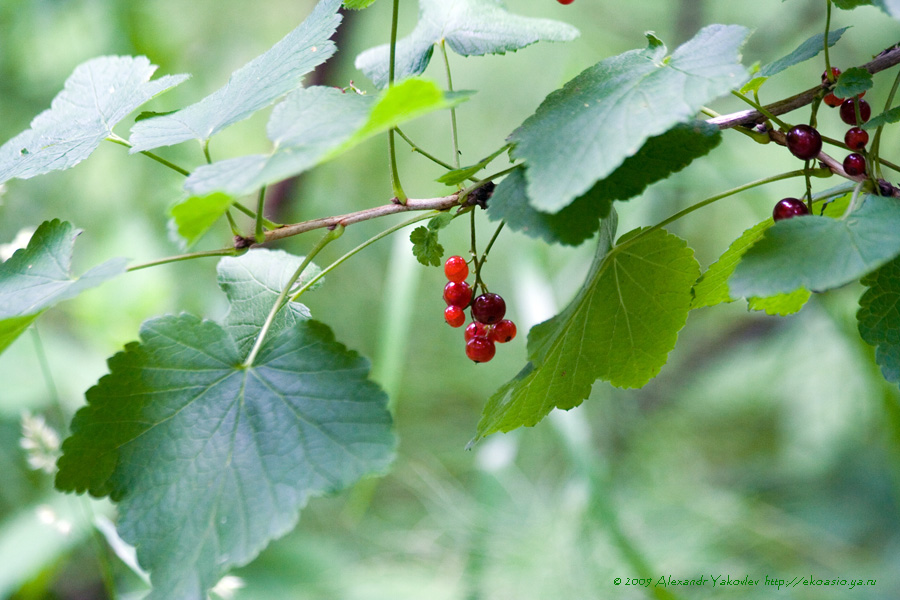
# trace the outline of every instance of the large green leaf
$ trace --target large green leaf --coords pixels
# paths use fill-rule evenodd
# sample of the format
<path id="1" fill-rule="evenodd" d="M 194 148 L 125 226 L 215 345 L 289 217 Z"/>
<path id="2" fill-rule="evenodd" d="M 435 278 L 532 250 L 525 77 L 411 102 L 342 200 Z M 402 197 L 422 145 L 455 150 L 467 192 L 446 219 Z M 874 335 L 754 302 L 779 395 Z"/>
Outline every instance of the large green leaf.
<path id="1" fill-rule="evenodd" d="M 146 57 L 104 56 L 80 64 L 66 81 L 63 89 L 52 101 L 51 107 L 34 118 L 31 127 L 0 147 L 0 184 L 12 178 L 26 179 L 52 171 L 71 168 L 88 157 L 104 139 L 112 135 L 114 126 L 133 111 L 156 95 L 184 81 L 188 75 L 166 76 L 150 82 L 150 78 L 156 69 Z"/>
<path id="2" fill-rule="evenodd" d="M 270 105 L 279 98 L 301 86 L 303 77 L 334 54 L 336 47 L 330 39 L 342 19 L 337 13 L 342 0 L 321 0 L 306 20 L 270 49 L 233 73 L 225 86 L 196 103 L 173 113 L 139 121 L 132 127 L 132 153 L 175 144 L 194 139 L 205 141 L 219 131 L 250 116 L 257 111 Z"/>
<path id="3" fill-rule="evenodd" d="M 275 147 L 269 155 L 252 155 L 220 161 L 197 168 L 186 181 L 185 188 L 191 195 L 200 196 L 220 191 L 236 196 L 248 194 L 262 187 L 300 173 L 335 157 L 372 137 L 402 123 L 433 111 L 447 108 L 467 99 L 467 94 L 446 95 L 433 82 L 411 79 L 374 97 L 342 92 L 332 87 L 319 86 L 297 90 L 274 109 L 266 130 Z"/>
<path id="4" fill-rule="evenodd" d="M 703 29 L 691 40 L 681 46 L 670 56 L 660 40 L 648 33 L 648 49 L 630 51 L 603 61 L 581 73 L 562 88 L 550 94 L 539 107 L 509 138 L 515 145 L 512 156 L 527 161 L 528 196 L 533 207 L 544 212 L 557 212 L 585 193 L 599 180 L 613 173 L 627 158 L 636 154 L 651 137 L 661 135 L 679 123 L 691 121 L 703 105 L 743 83 L 747 73 L 740 63 L 739 51 L 748 32 L 744 27 L 712 25 Z"/>
<path id="5" fill-rule="evenodd" d="M 601 379 L 619 387 L 640 387 L 656 375 L 665 363 L 690 310 L 692 285 L 699 275 L 699 266 L 683 240 L 662 230 L 636 230 L 622 237 L 616 246 L 612 245 L 616 224 L 615 211 L 603 221 L 596 258 L 582 288 L 570 304 L 559 315 L 532 328 L 528 340 L 528 364 L 514 379 L 502 387 L 489 399 L 477 429 L 476 440 L 493 432 L 534 425 L 554 408 L 568 409 L 578 405 L 588 396 L 595 381 Z"/>
<path id="6" fill-rule="evenodd" d="M 780 221 L 766 231 L 764 237 L 745 253 L 728 282 L 730 293 L 733 297 L 768 296 L 795 291 L 798 287 L 821 292 L 856 280 L 891 260 L 900 253 L 900 203 L 895 199 L 871 195 L 867 195 L 862 206 L 845 219 L 835 219 L 812 216 L 799 217 Z"/>
<path id="7" fill-rule="evenodd" d="M 75 238 L 82 232 L 69 223 L 55 220 L 42 223 L 35 232 L 27 247 L 18 251 L 6 261 L 0 264 L 0 353 L 4 350 L 45 310 L 62 301 L 75 297 L 83 291 L 95 287 L 124 272 L 126 260 L 121 258 L 108 261 L 91 269 L 78 278 L 73 278 L 70 271 Z"/>
<path id="8" fill-rule="evenodd" d="M 109 360 L 110 373 L 86 393 L 88 404 L 74 416 L 71 436 L 64 442 L 57 480 L 58 489 L 109 496 L 119 504 L 119 535 L 137 548 L 140 565 L 150 571 L 153 588 L 149 600 L 202 600 L 224 573 L 253 559 L 269 541 L 286 533 L 297 523 L 298 512 L 311 497 L 341 490 L 366 475 L 383 471 L 392 458 L 395 444 L 385 395 L 368 377 L 369 363 L 337 342 L 325 324 L 292 316 L 274 327 L 251 366 L 243 366 L 247 345 L 242 326 L 257 327 L 273 283 L 282 279 L 286 263 L 275 258 L 258 283 L 251 280 L 247 270 L 273 258 L 260 256 L 230 260 L 218 273 L 233 305 L 225 326 L 186 314 L 152 319 L 142 325 L 140 342 L 133 342 Z"/>
<path id="9" fill-rule="evenodd" d="M 522 168 L 511 174 L 498 185 L 489 201 L 488 214 L 491 220 L 504 220 L 510 228 L 550 242 L 576 245 L 591 237 L 599 228 L 599 219 L 607 215 L 614 200 L 626 200 L 639 194 L 649 185 L 681 170 L 696 158 L 705 155 L 721 141 L 721 132 L 714 126 L 699 121 L 679 125 L 661 135 L 649 139 L 637 154 L 629 158 L 607 178 L 596 183 L 584 194 L 555 214 L 538 211 L 528 202 L 526 174 Z"/>
<path id="10" fill-rule="evenodd" d="M 218 192 L 202 196 L 192 196 L 176 204 L 170 209 L 171 221 L 170 227 L 184 240 L 185 246 L 190 247 L 200 239 L 227 211 L 234 204 L 234 199 L 226 194 Z"/>
<path id="11" fill-rule="evenodd" d="M 857 313 L 858 329 L 863 340 L 876 348 L 875 357 L 886 380 L 895 383 L 900 383 L 900 259 L 895 259 L 862 279 L 861 283 L 868 288 L 860 299 L 860 307 Z"/>
<path id="12" fill-rule="evenodd" d="M 810 37 L 789 54 L 762 67 L 759 71 L 757 75 L 761 77 L 770 77 L 792 66 L 813 58 L 823 51 L 824 47 L 824 33 L 819 33 Z M 849 27 L 845 27 L 829 32 L 828 41 L 829 47 L 836 44 Z"/>
<path id="13" fill-rule="evenodd" d="M 396 45 L 395 76 L 397 80 L 422 73 L 429 64 L 435 45 L 443 41 L 455 52 L 464 56 L 499 54 L 520 49 L 539 41 L 569 41 L 578 37 L 578 30 L 562 22 L 518 16 L 507 12 L 498 0 L 419 0 L 420 10 L 418 23 L 410 35 L 398 40 Z M 365 51 L 358 56 L 355 63 L 379 88 L 388 84 L 389 45 L 385 44 Z"/>

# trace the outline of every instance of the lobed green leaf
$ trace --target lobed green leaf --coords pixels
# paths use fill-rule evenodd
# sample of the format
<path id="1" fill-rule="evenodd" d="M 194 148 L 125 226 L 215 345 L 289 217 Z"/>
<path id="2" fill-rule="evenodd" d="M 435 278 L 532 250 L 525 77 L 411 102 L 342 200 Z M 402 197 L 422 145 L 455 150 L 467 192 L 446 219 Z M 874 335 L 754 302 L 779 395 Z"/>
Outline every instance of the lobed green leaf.
<path id="1" fill-rule="evenodd" d="M 413 253 L 418 262 L 426 266 L 441 266 L 441 262 L 444 252 L 444 248 L 439 242 L 439 236 L 436 230 L 429 227 L 421 226 L 414 229 L 410 234 L 410 240 L 413 245 Z"/>
<path id="2" fill-rule="evenodd" d="M 840 98 L 850 98 L 858 95 L 870 89 L 873 85 L 872 74 L 860 67 L 853 67 L 842 72 L 833 91 L 836 96 Z"/>
<path id="3" fill-rule="evenodd" d="M 465 56 L 500 54 L 520 49 L 540 41 L 570 41 L 579 35 L 578 30 L 567 24 L 552 20 L 523 17 L 509 13 L 497 0 L 420 0 L 419 20 L 411 34 L 398 40 L 395 49 L 395 79 L 400 80 L 422 73 L 429 64 L 435 44 L 444 43 L 458 54 Z M 389 71 L 389 45 L 385 44 L 365 51 L 356 58 L 355 65 L 379 88 L 387 87 Z"/>
<path id="4" fill-rule="evenodd" d="M 900 259 L 895 259 L 860 280 L 867 289 L 860 299 L 857 317 L 859 333 L 865 342 L 875 347 L 875 358 L 886 380 L 896 384 L 900 383 Z"/>
<path id="5" fill-rule="evenodd" d="M 615 247 L 612 242 L 616 226 L 615 212 L 603 221 L 596 258 L 582 288 L 570 304 L 557 316 L 532 328 L 528 338 L 528 364 L 515 378 L 503 386 L 489 399 L 477 428 L 475 441 L 491 433 L 536 424 L 554 408 L 569 409 L 579 404 L 589 395 L 594 382 L 600 378 L 618 387 L 640 387 L 656 375 L 665 363 L 690 310 L 692 285 L 699 275 L 699 266 L 684 241 L 662 230 L 636 230 L 622 237 Z"/>
<path id="6" fill-rule="evenodd" d="M 37 115 L 31 123 L 31 127 L 0 147 L 0 184 L 14 178 L 26 179 L 53 171 L 71 168 L 91 155 L 104 139 L 113 135 L 114 126 L 137 108 L 152 98 L 187 79 L 188 75 L 171 75 L 149 81 L 156 68 L 146 57 L 105 56 L 92 59 L 77 66 L 65 83 L 64 88 L 52 101 L 51 108 Z"/>
<path id="7" fill-rule="evenodd" d="M 0 264 L 0 354 L 4 351 L 41 313 L 59 302 L 73 298 L 86 290 L 97 286 L 125 271 L 126 260 L 121 258 L 113 259 L 91 269 L 78 278 L 73 278 L 70 272 L 75 239 L 81 232 L 67 222 L 53 220 L 42 223 L 34 233 L 26 248 L 18 250 L 12 257 Z"/>
<path id="8" fill-rule="evenodd" d="M 191 196 L 170 208 L 171 226 L 185 242 L 186 247 L 192 246 L 207 232 L 218 219 L 222 217 L 233 204 L 235 199 L 224 193 L 215 192 L 204 196 Z"/>
<path id="9" fill-rule="evenodd" d="M 132 127 L 131 144 L 131 153 L 177 144 L 194 138 L 204 142 L 217 132 L 246 118 L 302 85 L 303 77 L 332 56 L 336 50 L 335 44 L 330 40 L 342 19 L 337 12 L 341 5 L 341 0 L 320 0 L 310 16 L 270 49 L 233 73 L 224 87 L 194 104 L 173 113 L 139 121 Z"/>
<path id="10" fill-rule="evenodd" d="M 508 139 L 515 144 L 511 156 L 527 161 L 528 198 L 535 209 L 551 213 L 558 212 L 590 189 L 598 181 L 610 175 L 628 158 L 636 154 L 648 140 L 692 119 L 702 106 L 743 83 L 747 75 L 739 60 L 739 50 L 748 33 L 744 27 L 713 25 L 705 28 L 668 57 L 661 41 L 651 35 L 646 50 L 635 50 L 607 59 L 588 69 L 546 98 L 535 114 L 528 118 Z"/>
<path id="11" fill-rule="evenodd" d="M 780 221 L 766 231 L 764 237 L 745 253 L 728 282 L 731 295 L 736 297 L 767 296 L 794 291 L 799 288 L 821 291 L 841 286 L 856 280 L 891 260 L 900 253 L 900 236 L 895 235 L 900 227 L 900 203 L 896 199 L 870 195 L 866 195 L 862 206 L 845 219 L 835 219 L 812 216 L 801 217 Z"/>

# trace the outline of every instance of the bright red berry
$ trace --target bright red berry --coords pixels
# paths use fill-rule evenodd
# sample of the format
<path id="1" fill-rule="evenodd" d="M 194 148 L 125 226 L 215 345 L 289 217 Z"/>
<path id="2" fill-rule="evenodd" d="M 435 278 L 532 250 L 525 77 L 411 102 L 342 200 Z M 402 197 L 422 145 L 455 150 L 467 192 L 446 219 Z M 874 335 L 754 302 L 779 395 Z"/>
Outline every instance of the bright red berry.
<path id="1" fill-rule="evenodd" d="M 825 104 L 833 108 L 840 106 L 843 102 L 843 98 L 839 98 L 830 92 L 824 96 L 823 101 Z"/>
<path id="2" fill-rule="evenodd" d="M 495 343 L 486 338 L 476 337 L 469 340 L 466 344 L 466 356 L 477 363 L 489 362 L 494 356 L 496 352 Z"/>
<path id="3" fill-rule="evenodd" d="M 798 199 L 789 197 L 781 200 L 776 204 L 773 210 L 773 220 L 777 221 L 803 215 L 809 214 L 809 210 L 805 203 Z"/>
<path id="4" fill-rule="evenodd" d="M 866 160 L 860 153 L 851 153 L 844 159 L 843 164 L 844 171 L 851 176 L 863 175 L 866 171 Z"/>
<path id="5" fill-rule="evenodd" d="M 793 127 L 787 134 L 786 139 L 788 148 L 793 155 L 803 160 L 807 160 L 817 157 L 822 147 L 822 140 L 820 135 L 816 129 L 808 125 L 802 124 Z"/>
<path id="6" fill-rule="evenodd" d="M 462 307 L 451 305 L 444 310 L 445 321 L 452 327 L 457 328 L 462 326 L 465 322 L 465 313 Z"/>
<path id="7" fill-rule="evenodd" d="M 465 260 L 459 256 L 452 256 L 444 263 L 444 271 L 448 280 L 452 282 L 460 282 L 465 281 L 469 274 L 468 266 Z"/>
<path id="8" fill-rule="evenodd" d="M 868 133 L 864 130 L 858 127 L 852 127 L 845 133 L 845 142 L 851 150 L 862 150 L 866 145 L 868 143 L 869 137 Z"/>
<path id="9" fill-rule="evenodd" d="M 488 328 L 482 323 L 473 320 L 466 328 L 464 332 L 464 340 L 467 342 L 476 337 L 484 338 L 488 338 L 489 336 Z"/>
<path id="10" fill-rule="evenodd" d="M 858 102 L 861 123 L 867 122 L 871 115 L 871 106 L 865 100 L 848 98 L 843 101 L 840 108 L 840 116 L 843 121 L 850 125 L 858 125 L 856 117 L 856 112 L 854 104 Z"/>
<path id="11" fill-rule="evenodd" d="M 572 3 L 575 0 L 557 0 L 560 4 L 564 5 L 568 5 Z"/>
<path id="12" fill-rule="evenodd" d="M 516 326 L 512 321 L 504 319 L 498 322 L 491 327 L 488 337 L 488 339 L 496 343 L 505 343 L 510 341 L 516 337 Z"/>
<path id="13" fill-rule="evenodd" d="M 443 297 L 448 306 L 456 306 L 460 308 L 464 308 L 468 306 L 472 297 L 472 289 L 465 281 L 461 282 L 451 282 L 446 283 L 443 293 Z"/>
<path id="14" fill-rule="evenodd" d="M 503 319 L 506 309 L 505 301 L 500 295 L 492 293 L 486 293 L 477 297 L 472 304 L 472 316 L 474 320 L 486 324 L 493 324 Z"/>

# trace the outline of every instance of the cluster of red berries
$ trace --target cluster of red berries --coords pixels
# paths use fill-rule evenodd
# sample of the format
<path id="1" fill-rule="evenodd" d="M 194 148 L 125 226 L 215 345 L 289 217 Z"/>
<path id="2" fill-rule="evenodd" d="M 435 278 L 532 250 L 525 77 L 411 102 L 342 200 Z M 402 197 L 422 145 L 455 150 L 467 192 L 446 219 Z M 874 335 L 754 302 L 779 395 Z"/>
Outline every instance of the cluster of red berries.
<path id="1" fill-rule="evenodd" d="M 448 282 L 444 288 L 443 297 L 447 305 L 444 314 L 445 320 L 451 327 L 458 328 L 465 324 L 465 309 L 471 305 L 472 322 L 465 328 L 466 355 L 475 362 L 488 362 L 494 357 L 496 349 L 494 344 L 512 341 L 516 334 L 516 325 L 510 320 L 504 319 L 506 308 L 505 302 L 500 295 L 492 293 L 484 293 L 473 299 L 473 290 L 466 281 L 469 271 L 467 262 L 461 256 L 452 256 L 445 261 L 444 270 Z"/>
<path id="2" fill-rule="evenodd" d="M 863 153 L 870 136 L 859 126 L 871 118 L 871 107 L 863 98 L 865 91 L 853 98 L 842 99 L 829 92 L 822 101 L 830 107 L 840 107 L 839 113 L 842 121 L 851 126 L 845 134 L 844 140 L 851 152 L 843 161 L 844 171 L 852 177 L 866 174 L 866 159 Z M 818 131 L 810 125 L 800 124 L 790 129 L 786 136 L 787 147 L 794 156 L 804 160 L 816 159 L 822 148 L 822 138 Z M 773 219 L 776 221 L 797 216 L 809 214 L 808 206 L 797 198 L 784 198 L 777 203 L 773 210 Z M 838 69 L 832 66 L 830 79 L 827 71 L 822 74 L 822 85 L 829 85 L 835 81 L 842 72 Z"/>

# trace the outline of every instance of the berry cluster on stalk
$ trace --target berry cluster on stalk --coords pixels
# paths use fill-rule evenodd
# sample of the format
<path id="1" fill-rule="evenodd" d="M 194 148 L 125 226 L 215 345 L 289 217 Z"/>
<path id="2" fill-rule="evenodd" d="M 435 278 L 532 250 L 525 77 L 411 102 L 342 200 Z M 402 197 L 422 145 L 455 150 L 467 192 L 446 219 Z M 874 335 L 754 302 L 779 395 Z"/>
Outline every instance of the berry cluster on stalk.
<path id="1" fill-rule="evenodd" d="M 444 312 L 445 321 L 453 328 L 462 327 L 465 323 L 465 309 L 471 306 L 472 322 L 464 329 L 465 349 L 467 357 L 477 363 L 488 362 L 494 357 L 497 343 L 507 343 L 516 337 L 516 326 L 511 320 L 505 319 L 506 305 L 502 297 L 498 294 L 486 292 L 473 299 L 473 288 L 466 282 L 469 272 L 467 261 L 459 256 L 452 256 L 445 262 L 444 271 L 448 281 L 444 288 L 443 296 L 447 306 Z"/>

